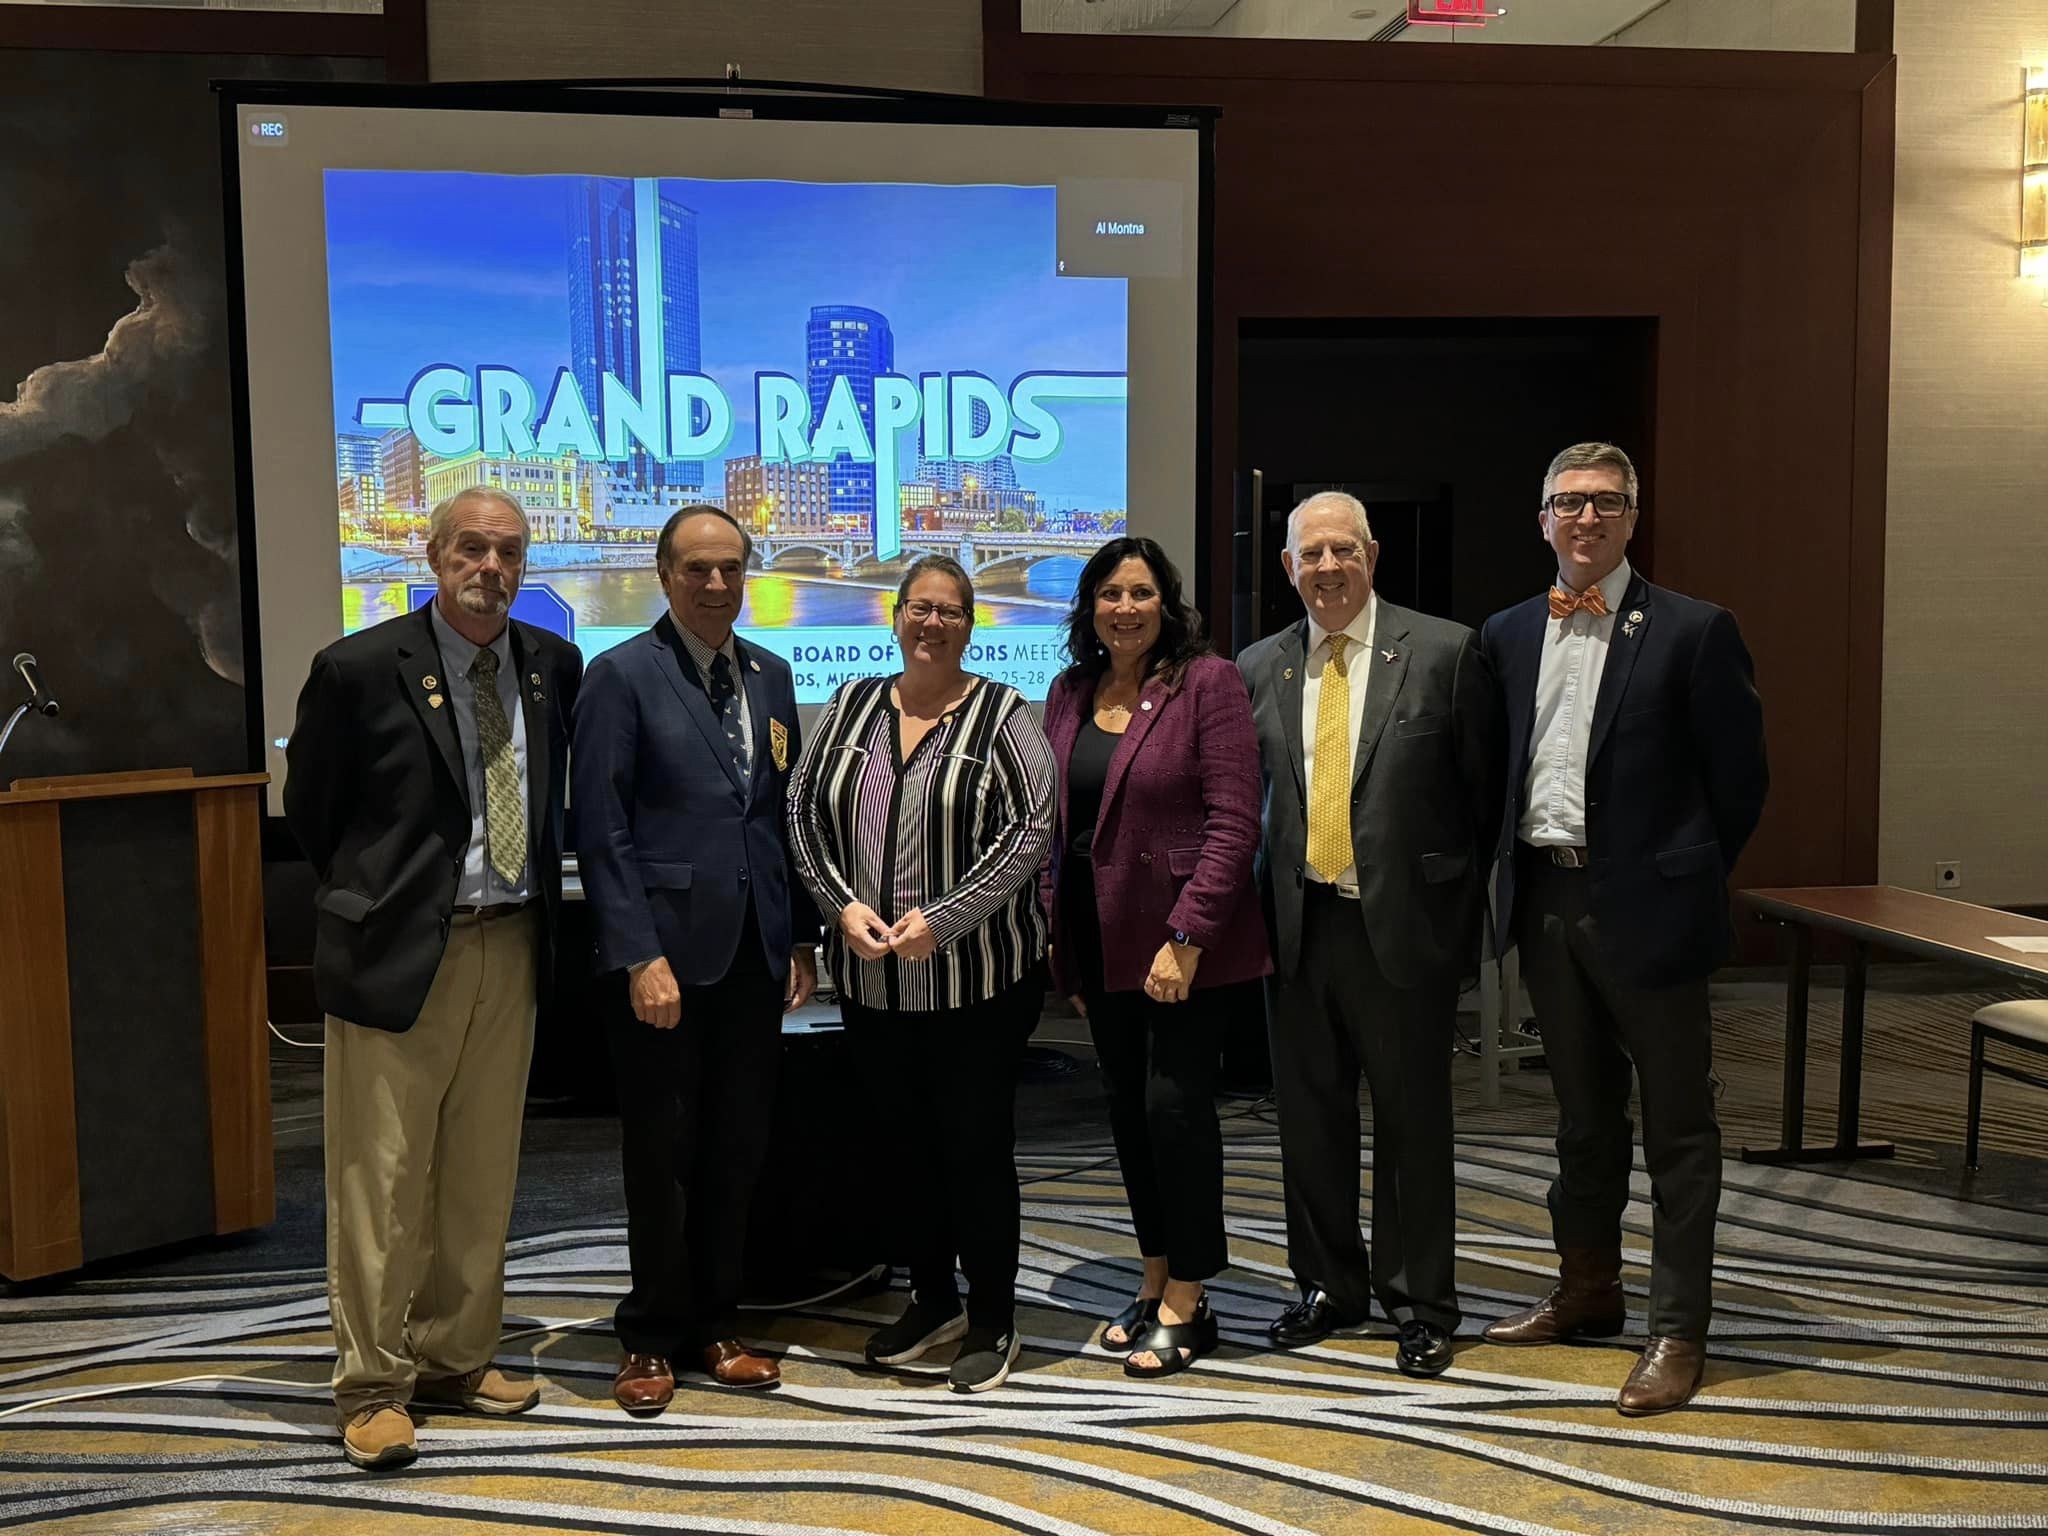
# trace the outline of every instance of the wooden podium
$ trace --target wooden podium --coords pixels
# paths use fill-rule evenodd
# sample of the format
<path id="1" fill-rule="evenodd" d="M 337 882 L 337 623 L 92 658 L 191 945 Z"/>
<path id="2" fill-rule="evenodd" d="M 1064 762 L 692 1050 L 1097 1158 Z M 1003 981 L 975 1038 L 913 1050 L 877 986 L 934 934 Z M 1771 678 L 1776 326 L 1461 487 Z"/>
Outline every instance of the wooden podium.
<path id="1" fill-rule="evenodd" d="M 197 777 L 188 769 L 16 781 L 0 798 L 0 1276 L 19 1281 L 178 1240 L 263 1226 L 274 1214 L 260 833 L 265 774 Z"/>

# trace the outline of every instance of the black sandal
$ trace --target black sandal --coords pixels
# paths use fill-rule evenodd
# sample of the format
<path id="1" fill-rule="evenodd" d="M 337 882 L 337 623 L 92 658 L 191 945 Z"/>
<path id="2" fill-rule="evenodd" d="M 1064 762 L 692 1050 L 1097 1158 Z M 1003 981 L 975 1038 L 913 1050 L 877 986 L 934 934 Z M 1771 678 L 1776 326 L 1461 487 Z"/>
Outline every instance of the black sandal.
<path id="1" fill-rule="evenodd" d="M 1136 1339 L 1156 1325 L 1160 1298 L 1136 1298 L 1105 1324 L 1101 1341 L 1105 1349 L 1114 1352 L 1129 1352 L 1133 1347 Z M 1107 1331 L 1121 1328 L 1126 1338 L 1120 1343 L 1111 1343 L 1107 1338 Z"/>
<path id="2" fill-rule="evenodd" d="M 1218 1346 L 1219 1338 L 1218 1324 L 1205 1291 L 1191 1322 L 1171 1325 L 1156 1322 L 1149 1332 L 1134 1338 L 1123 1367 L 1125 1375 L 1135 1378 L 1153 1378 L 1169 1376 L 1184 1370 Z M 1135 1355 L 1150 1352 L 1160 1362 L 1152 1368 L 1141 1367 L 1133 1363 Z"/>

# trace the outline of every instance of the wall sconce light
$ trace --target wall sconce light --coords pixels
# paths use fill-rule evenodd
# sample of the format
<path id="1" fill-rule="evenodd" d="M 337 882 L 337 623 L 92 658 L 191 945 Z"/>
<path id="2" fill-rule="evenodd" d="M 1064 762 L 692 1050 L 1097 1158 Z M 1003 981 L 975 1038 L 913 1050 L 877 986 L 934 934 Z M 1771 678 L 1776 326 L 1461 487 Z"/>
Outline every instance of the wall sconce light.
<path id="1" fill-rule="evenodd" d="M 2022 165 L 2022 200 L 2019 249 L 2020 275 L 2027 278 L 2048 279 L 2048 67 L 2037 67 L 2027 70 L 2024 98 L 2024 123 Z"/>

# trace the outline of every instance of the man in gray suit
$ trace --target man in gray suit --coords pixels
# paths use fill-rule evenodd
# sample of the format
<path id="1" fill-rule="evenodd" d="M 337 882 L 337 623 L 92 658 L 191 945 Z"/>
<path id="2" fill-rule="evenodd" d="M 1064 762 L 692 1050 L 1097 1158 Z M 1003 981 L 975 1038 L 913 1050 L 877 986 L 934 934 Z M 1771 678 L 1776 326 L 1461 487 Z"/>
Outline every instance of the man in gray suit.
<path id="1" fill-rule="evenodd" d="M 1350 495 L 1329 491 L 1308 498 L 1291 513 L 1283 563 L 1307 610 L 1303 621 L 1246 649 L 1239 662 L 1252 698 L 1264 780 L 1261 882 L 1275 947 L 1267 1004 L 1282 1146 L 1290 1264 L 1303 1295 L 1268 1328 L 1278 1346 L 1306 1344 L 1365 1321 L 1374 1294 L 1401 1333 L 1396 1365 L 1409 1376 L 1436 1376 L 1448 1366 L 1459 1315 L 1454 1276 L 1454 1184 L 1449 1060 L 1460 978 L 1475 957 L 1485 873 L 1502 806 L 1501 711 L 1494 679 L 1470 629 L 1378 600 L 1371 588 L 1378 551 L 1364 506 Z M 1374 1140 L 1371 1250 L 1358 1223 L 1361 1068 L 1371 1093 Z"/>

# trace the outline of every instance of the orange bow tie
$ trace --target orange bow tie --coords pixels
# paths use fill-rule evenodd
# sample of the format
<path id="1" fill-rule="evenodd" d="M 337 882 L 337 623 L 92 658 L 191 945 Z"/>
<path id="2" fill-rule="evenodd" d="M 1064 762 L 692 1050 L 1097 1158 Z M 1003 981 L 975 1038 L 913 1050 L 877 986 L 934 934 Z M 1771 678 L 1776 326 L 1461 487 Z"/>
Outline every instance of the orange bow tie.
<path id="1" fill-rule="evenodd" d="M 1551 618 L 1562 619 L 1581 609 L 1596 617 L 1605 616 L 1609 611 L 1601 588 L 1596 584 L 1582 593 L 1575 593 L 1568 589 L 1555 585 L 1550 589 L 1548 599 Z"/>

